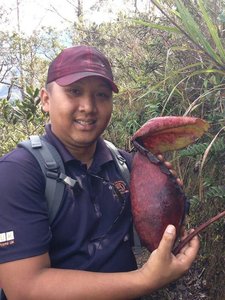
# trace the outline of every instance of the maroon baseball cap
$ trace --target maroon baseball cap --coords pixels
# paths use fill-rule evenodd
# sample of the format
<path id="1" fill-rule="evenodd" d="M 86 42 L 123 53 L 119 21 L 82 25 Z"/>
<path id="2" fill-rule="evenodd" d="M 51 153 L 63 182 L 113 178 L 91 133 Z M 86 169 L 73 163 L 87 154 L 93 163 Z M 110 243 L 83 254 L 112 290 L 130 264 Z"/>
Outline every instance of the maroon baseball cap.
<path id="1" fill-rule="evenodd" d="M 55 81 L 58 85 L 62 86 L 66 86 L 83 78 L 91 76 L 98 76 L 103 78 L 109 83 L 111 87 L 113 92 L 118 93 L 118 88 L 114 82 L 111 67 L 108 60 L 97 48 L 89 46 L 82 46 L 84 45 L 67 48 L 63 50 L 51 63 L 48 70 L 47 80 L 46 83 L 49 83 Z"/>

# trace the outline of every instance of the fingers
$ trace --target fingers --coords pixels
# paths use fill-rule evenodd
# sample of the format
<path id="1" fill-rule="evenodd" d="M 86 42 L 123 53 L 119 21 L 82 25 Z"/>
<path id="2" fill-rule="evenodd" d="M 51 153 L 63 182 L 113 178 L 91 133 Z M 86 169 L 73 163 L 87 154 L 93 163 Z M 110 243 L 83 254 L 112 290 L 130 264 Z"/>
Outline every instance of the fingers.
<path id="1" fill-rule="evenodd" d="M 162 154 L 157 154 L 157 158 L 161 161 L 164 162 L 164 158 Z"/>
<path id="2" fill-rule="evenodd" d="M 199 249 L 200 247 L 200 243 L 199 238 L 196 234 L 196 236 L 194 236 L 192 240 L 191 240 L 189 244 L 190 244 L 190 247 L 186 250 L 186 254 L 187 252 L 195 256 L 196 258 Z"/>
<path id="3" fill-rule="evenodd" d="M 198 236 L 197 235 L 193 237 L 190 242 L 185 245 L 181 250 L 180 253 L 187 254 L 187 253 L 192 255 L 196 255 L 198 251 L 200 246 L 200 244 Z M 187 231 L 186 231 L 182 238 L 183 241 L 188 235 Z M 193 232 L 194 230 L 193 228 L 189 233 L 189 234 Z M 196 251 L 196 254 L 195 253 Z"/>
<path id="4" fill-rule="evenodd" d="M 185 245 L 176 256 L 176 257 L 184 267 L 186 271 L 189 269 L 193 262 L 196 258 L 199 250 L 200 244 L 198 236 L 196 234 L 190 241 L 190 242 Z"/>
<path id="5" fill-rule="evenodd" d="M 186 271 L 189 270 L 189 269 L 196 258 L 198 253 L 199 247 L 199 240 L 197 236 L 196 236 L 190 241 L 189 246 L 185 246 L 177 256 L 176 256 L 181 263 L 185 266 L 186 266 Z"/>
<path id="6" fill-rule="evenodd" d="M 172 225 L 168 225 L 164 233 L 159 245 L 158 249 L 163 257 L 166 257 L 171 255 L 171 253 L 174 243 L 176 236 L 176 230 L 174 226 Z"/>
<path id="7" fill-rule="evenodd" d="M 164 163 L 164 164 L 169 170 L 174 177 L 177 177 L 177 173 L 176 172 L 173 168 L 172 164 L 169 162 L 164 160 L 164 158 L 162 154 L 158 154 L 157 157 L 160 161 Z M 177 182 L 178 185 L 183 186 L 183 182 L 180 178 L 176 178 Z"/>
<path id="8" fill-rule="evenodd" d="M 176 180 L 178 184 L 178 185 L 183 186 L 183 181 L 179 178 L 176 179 Z"/>

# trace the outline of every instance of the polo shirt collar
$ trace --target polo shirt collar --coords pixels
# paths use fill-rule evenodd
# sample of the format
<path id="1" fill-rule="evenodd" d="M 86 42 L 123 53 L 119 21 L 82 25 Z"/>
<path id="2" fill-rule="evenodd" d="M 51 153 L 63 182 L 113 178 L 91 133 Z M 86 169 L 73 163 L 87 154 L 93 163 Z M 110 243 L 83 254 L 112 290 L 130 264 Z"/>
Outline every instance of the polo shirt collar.
<path id="1" fill-rule="evenodd" d="M 97 141 L 96 149 L 93 162 L 89 170 L 94 173 L 96 173 L 100 171 L 101 167 L 102 166 L 113 160 L 112 154 L 111 153 L 109 149 L 103 139 L 100 137 Z"/>

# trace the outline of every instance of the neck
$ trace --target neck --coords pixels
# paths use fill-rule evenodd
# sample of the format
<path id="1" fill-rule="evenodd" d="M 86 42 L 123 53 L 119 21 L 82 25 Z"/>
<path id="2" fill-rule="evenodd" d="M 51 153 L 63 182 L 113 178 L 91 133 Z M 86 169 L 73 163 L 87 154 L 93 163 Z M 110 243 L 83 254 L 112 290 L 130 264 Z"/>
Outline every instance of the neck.
<path id="1" fill-rule="evenodd" d="M 92 163 L 96 147 L 96 143 L 94 143 L 87 147 L 75 147 L 77 148 L 71 147 L 67 147 L 67 148 L 71 154 L 72 154 L 74 158 L 81 161 L 82 163 L 87 165 L 89 168 Z"/>

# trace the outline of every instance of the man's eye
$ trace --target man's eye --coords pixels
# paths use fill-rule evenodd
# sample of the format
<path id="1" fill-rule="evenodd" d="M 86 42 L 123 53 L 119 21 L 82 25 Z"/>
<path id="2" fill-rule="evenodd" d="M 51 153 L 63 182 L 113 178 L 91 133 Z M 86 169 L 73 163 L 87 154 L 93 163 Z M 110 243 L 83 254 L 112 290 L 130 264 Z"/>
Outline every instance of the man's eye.
<path id="1" fill-rule="evenodd" d="M 101 97 L 106 97 L 107 96 L 104 92 L 100 92 L 96 94 Z"/>
<path id="2" fill-rule="evenodd" d="M 112 95 L 108 92 L 109 93 L 105 92 L 99 92 L 96 94 L 98 97 L 105 98 L 110 98 L 111 96 Z"/>
<path id="3" fill-rule="evenodd" d="M 69 93 L 72 95 L 80 95 L 81 92 L 80 89 L 76 88 L 71 88 L 70 90 L 69 88 Z"/>

